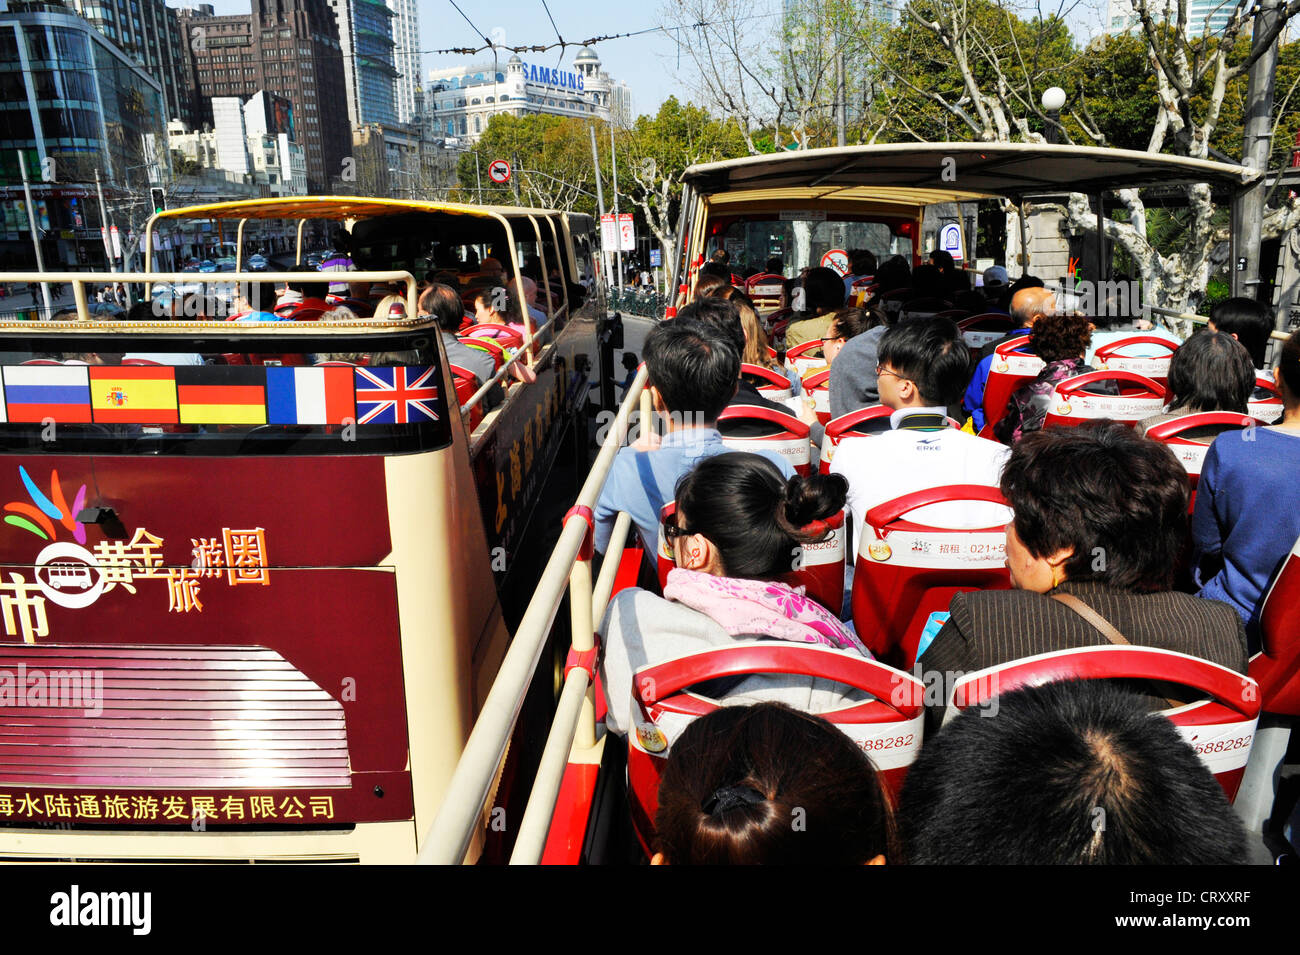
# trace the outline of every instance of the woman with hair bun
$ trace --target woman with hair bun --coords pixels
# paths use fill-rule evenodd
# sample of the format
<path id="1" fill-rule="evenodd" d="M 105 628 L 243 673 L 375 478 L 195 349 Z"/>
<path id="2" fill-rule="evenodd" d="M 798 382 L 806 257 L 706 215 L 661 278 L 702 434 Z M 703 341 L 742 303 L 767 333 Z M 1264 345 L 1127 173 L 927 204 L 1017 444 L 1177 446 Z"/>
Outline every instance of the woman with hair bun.
<path id="1" fill-rule="evenodd" d="M 702 459 L 676 486 L 676 513 L 662 529 L 677 565 L 669 574 L 662 598 L 636 588 L 623 591 L 611 602 L 601 626 L 602 680 L 608 703 L 607 727 L 625 734 L 630 721 L 632 675 L 638 668 L 737 640 L 772 639 L 826 646 L 870 657 L 862 642 L 833 613 L 778 579 L 791 570 L 801 544 L 823 539 L 831 532 L 824 522 L 844 508 L 848 484 L 838 475 L 795 476 L 787 482 L 772 461 L 746 452 L 730 452 Z M 795 675 L 756 675 L 719 686 L 713 680 L 706 695 L 778 701 L 809 712 L 824 711 L 865 697 L 834 682 Z"/>

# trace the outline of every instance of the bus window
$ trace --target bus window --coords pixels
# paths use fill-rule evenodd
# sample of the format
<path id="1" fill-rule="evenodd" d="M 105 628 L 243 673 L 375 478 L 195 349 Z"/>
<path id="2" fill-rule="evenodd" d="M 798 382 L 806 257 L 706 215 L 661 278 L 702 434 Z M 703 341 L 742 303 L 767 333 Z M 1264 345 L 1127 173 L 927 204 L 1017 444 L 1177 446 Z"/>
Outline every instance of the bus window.
<path id="1" fill-rule="evenodd" d="M 895 255 L 904 255 L 910 262 L 912 243 L 899 227 L 907 220 L 867 221 L 818 217 L 810 213 L 789 212 L 775 219 L 769 214 L 732 220 L 709 244 L 708 254 L 721 248 L 731 252 L 731 267 L 738 272 L 746 268 L 763 269 L 768 259 L 774 257 L 783 258 L 787 275 L 797 275 L 802 269 L 821 265 L 823 256 L 835 249 L 846 251 L 861 249 L 870 250 L 880 262 Z"/>

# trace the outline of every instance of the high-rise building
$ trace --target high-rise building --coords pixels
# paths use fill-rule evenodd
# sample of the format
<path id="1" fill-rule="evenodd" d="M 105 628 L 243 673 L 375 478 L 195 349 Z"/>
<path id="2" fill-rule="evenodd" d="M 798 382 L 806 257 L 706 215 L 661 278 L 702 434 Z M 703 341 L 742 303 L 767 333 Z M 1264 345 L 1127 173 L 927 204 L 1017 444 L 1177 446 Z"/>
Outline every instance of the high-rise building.
<path id="1" fill-rule="evenodd" d="M 118 225 L 142 223 L 150 185 L 164 185 L 171 179 L 161 84 L 101 32 L 65 5 L 47 2 L 0 2 L 0 234 L 0 256 L 15 263 L 34 264 L 19 165 L 20 157 L 32 183 L 33 209 L 46 263 L 101 262 L 104 256 L 95 186 L 97 172 Z"/>
<path id="2" fill-rule="evenodd" d="M 1237 0 L 1189 0 L 1187 7 L 1187 38 L 1196 38 L 1221 34 L 1238 8 Z M 1130 0 L 1108 0 L 1108 33 L 1118 33 L 1141 28 L 1139 19 Z M 1177 6 L 1174 0 L 1148 0 L 1148 9 L 1152 18 L 1158 22 L 1174 22 L 1177 15 Z M 1249 36 L 1251 27 L 1247 24 L 1242 35 Z"/>
<path id="3" fill-rule="evenodd" d="M 190 37 L 192 83 L 197 92 L 196 121 L 212 123 L 211 97 L 236 96 L 247 98 L 264 89 L 292 103 L 294 139 L 304 147 L 309 192 L 327 193 L 331 179 L 337 177 L 352 149 L 342 55 L 335 18 L 326 0 L 255 0 L 252 14 L 214 16 L 211 4 L 180 12 L 183 34 Z"/>
<path id="4" fill-rule="evenodd" d="M 92 25 L 143 66 L 163 87 L 165 120 L 178 119 L 187 123 L 192 121 L 191 88 L 186 84 L 185 57 L 185 38 L 181 35 L 177 10 L 167 7 L 163 0 L 64 0 L 67 4 L 88 20 Z"/>
<path id="5" fill-rule="evenodd" d="M 399 74 L 396 85 L 397 121 L 404 124 L 416 121 L 418 114 L 415 99 L 415 91 L 422 73 L 421 62 L 419 21 L 416 0 L 387 0 L 387 5 L 395 14 L 392 20 L 392 36 L 395 43 L 394 55 L 396 68 Z"/>
<path id="6" fill-rule="evenodd" d="M 342 55 L 349 124 L 354 128 L 371 123 L 398 123 L 396 99 L 398 71 L 394 65 L 393 12 L 382 0 L 328 0 L 336 21 Z"/>
<path id="7" fill-rule="evenodd" d="M 632 97 L 626 83 L 616 82 L 602 69 L 599 57 L 589 48 L 584 48 L 575 58 L 571 70 L 552 68 L 536 62 L 528 63 L 515 54 L 504 64 L 481 64 L 458 68 L 430 71 L 425 93 L 430 124 L 439 137 L 476 140 L 486 128 L 492 116 L 501 113 L 519 116 L 530 114 L 548 114 L 606 119 L 625 125 L 632 120 Z"/>

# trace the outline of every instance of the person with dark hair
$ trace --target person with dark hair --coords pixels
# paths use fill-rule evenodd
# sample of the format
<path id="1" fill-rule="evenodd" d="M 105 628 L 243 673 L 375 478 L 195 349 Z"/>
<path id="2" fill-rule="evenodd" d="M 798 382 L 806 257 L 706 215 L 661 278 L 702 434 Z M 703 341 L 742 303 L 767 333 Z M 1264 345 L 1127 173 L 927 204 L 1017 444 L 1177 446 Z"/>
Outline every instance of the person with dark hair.
<path id="1" fill-rule="evenodd" d="M 1300 332 L 1293 333 L 1283 344 L 1273 375 L 1283 399 L 1284 415 L 1278 424 L 1225 433 L 1214 439 L 1202 465 L 1193 518 L 1194 564 L 1201 597 L 1228 602 L 1246 624 L 1252 654 L 1260 648 L 1259 612 L 1268 587 L 1300 535 L 1300 489 L 1295 476 L 1300 473 Z"/>
<path id="2" fill-rule="evenodd" d="M 854 528 L 860 532 L 868 511 L 876 505 L 924 489 L 954 485 L 997 485 L 1007 453 L 1006 448 L 950 426 L 946 407 L 958 401 L 969 371 L 969 352 L 955 324 L 949 319 L 929 318 L 912 320 L 889 328 L 880 340 L 877 374 L 881 403 L 893 410 L 890 431 L 871 437 L 848 438 L 840 442 L 831 461 L 831 473 L 844 475 L 849 483 L 849 504 Z M 1009 518 L 1006 508 L 998 504 L 957 502 L 930 505 L 913 512 L 917 520 L 954 527 L 997 527 Z"/>
<path id="3" fill-rule="evenodd" d="M 1145 435 L 1149 428 L 1159 423 L 1199 413 L 1221 411 L 1247 415 L 1247 405 L 1254 388 L 1256 374 L 1249 354 L 1241 343 L 1225 333 L 1205 331 L 1190 338 L 1174 352 L 1170 364 L 1167 387 L 1170 400 L 1163 413 L 1143 419 L 1137 426 L 1138 433 Z M 1215 433 L 1199 434 L 1187 432 L 1186 439 L 1208 445 L 1214 440 Z"/>
<path id="4" fill-rule="evenodd" d="M 724 277 L 702 270 L 697 280 L 691 301 L 697 302 L 704 298 L 719 294 L 724 290 L 731 287 L 729 277 Z"/>
<path id="5" fill-rule="evenodd" d="M 723 248 L 717 248 L 711 255 L 709 261 L 729 268 L 731 259 L 730 252 Z"/>
<path id="6" fill-rule="evenodd" d="M 853 284 L 860 280 L 870 280 L 875 276 L 877 265 L 876 256 L 868 249 L 856 249 L 849 252 L 850 269 L 843 279 L 845 290 L 845 301 L 847 302 L 853 293 Z"/>
<path id="7" fill-rule="evenodd" d="M 1247 350 L 1256 369 L 1264 369 L 1267 346 L 1274 324 L 1267 306 L 1247 297 L 1232 297 L 1218 303 L 1212 307 L 1208 324 L 1209 330 L 1223 332 L 1237 339 Z"/>
<path id="8" fill-rule="evenodd" d="M 595 550 L 605 552 L 619 511 L 625 511 L 632 517 L 648 555 L 655 554 L 661 508 L 672 499 L 678 479 L 705 457 L 727 452 L 716 426 L 718 416 L 736 394 L 740 363 L 736 339 L 707 324 L 682 320 L 680 312 L 677 320 L 657 325 L 645 339 L 642 356 L 646 365 L 653 409 L 665 419 L 666 432 L 657 448 L 622 447 L 616 456 L 595 510 Z M 794 469 L 776 452 L 763 453 L 788 477 Z M 711 299 L 731 309 L 730 303 Z"/>
<path id="9" fill-rule="evenodd" d="M 728 706 L 694 720 L 673 744 L 660 782 L 655 823 L 658 848 L 651 864 L 694 865 L 784 864 L 825 865 L 885 864 L 899 855 L 892 805 L 868 756 L 848 736 L 822 718 L 776 703 L 759 703 L 748 707 Z"/>
<path id="10" fill-rule="evenodd" d="M 676 567 L 668 573 L 663 599 L 636 587 L 623 591 L 612 600 L 600 628 L 603 656 L 601 674 L 608 705 L 606 724 L 613 732 L 626 733 L 630 722 L 632 678 L 638 668 L 702 649 L 744 639 L 770 639 L 817 644 L 868 656 L 862 643 L 833 613 L 779 579 L 792 570 L 801 544 L 824 540 L 831 532 L 825 521 L 844 507 L 844 479 L 834 476 L 787 477 L 770 459 L 756 454 L 730 451 L 701 459 L 678 481 L 675 490 L 676 511 L 662 529 Z M 708 695 L 778 700 L 812 712 L 832 708 L 859 694 L 830 681 L 783 675 L 756 675 L 720 686 L 712 681 Z"/>
<path id="11" fill-rule="evenodd" d="M 936 265 L 924 264 L 913 270 L 911 278 L 911 293 L 903 303 L 900 312 L 900 320 L 921 317 L 926 317 L 951 308 L 950 293 L 947 277 Z"/>
<path id="12" fill-rule="evenodd" d="M 884 312 L 877 308 L 868 309 L 846 308 L 835 312 L 823 344 L 823 352 L 830 364 L 829 391 L 830 413 L 832 419 L 858 409 L 879 403 L 876 369 L 880 341 L 888 328 Z"/>
<path id="13" fill-rule="evenodd" d="M 997 345 L 1014 338 L 1030 334 L 1037 320 L 1045 315 L 1054 313 L 1056 308 L 1054 293 L 1047 290 L 1041 284 L 1018 290 L 1010 300 L 1010 314 L 1017 326 L 1014 330 L 984 348 L 962 400 L 962 407 L 972 420 L 972 429 L 978 434 L 985 426 L 985 414 L 983 405 L 989 376 L 995 357 L 995 349 Z"/>
<path id="14" fill-rule="evenodd" d="M 697 286 L 700 279 L 709 276 L 722 279 L 724 283 L 730 284 L 731 272 L 729 267 L 719 262 L 713 260 L 704 263 L 700 268 L 697 277 Z"/>
<path id="15" fill-rule="evenodd" d="M 1217 781 L 1167 717 L 1150 711 L 1143 697 L 1109 680 L 1070 680 L 1006 692 L 982 707 L 971 707 L 928 742 L 908 773 L 901 797 L 900 817 L 906 862 L 917 865 L 1223 865 L 1247 863 L 1246 833 Z"/>
<path id="16" fill-rule="evenodd" d="M 778 275 L 783 275 L 785 267 L 783 260 L 779 257 L 774 256 L 768 258 L 765 264 L 764 268 L 767 273 Z"/>
<path id="17" fill-rule="evenodd" d="M 674 320 L 677 324 L 686 325 L 696 324 L 709 327 L 728 338 L 736 349 L 739 356 L 743 356 L 747 349 L 747 337 L 738 304 L 720 295 L 709 295 L 682 307 Z M 737 389 L 727 407 L 750 406 L 764 407 L 785 413 L 791 411 L 788 407 L 765 397 L 759 393 L 755 385 L 742 377 L 737 366 Z M 750 436 L 749 432 L 742 429 L 731 432 L 736 436 Z"/>
<path id="18" fill-rule="evenodd" d="M 941 273 L 946 294 L 944 297 L 950 298 L 956 294 L 970 289 L 970 283 L 965 271 L 958 268 L 952 255 L 945 250 L 935 249 L 929 255 L 930 261 Z"/>
<path id="19" fill-rule="evenodd" d="M 1083 360 L 1093 331 L 1087 318 L 1071 313 L 1054 313 L 1038 317 L 1031 330 L 1029 344 L 1034 353 L 1046 363 L 1035 379 L 1021 386 L 1010 397 L 1005 415 L 994 425 L 993 433 L 998 441 L 1010 445 L 1020 440 L 1028 432 L 1041 429 L 1048 413 L 1051 396 L 1059 382 L 1095 370 Z"/>
<path id="20" fill-rule="evenodd" d="M 326 299 L 329 293 L 329 281 L 317 270 L 310 266 L 302 265 L 290 270 L 295 272 L 310 273 L 320 280 L 309 281 L 306 278 L 289 282 L 288 289 L 290 293 L 294 293 L 292 297 L 281 297 L 273 311 L 277 314 L 290 320 L 299 320 L 300 316 L 308 316 L 316 318 L 333 307 Z"/>
<path id="21" fill-rule="evenodd" d="M 1076 647 L 1107 645 L 1111 640 L 1076 608 L 1078 602 L 1102 617 L 1131 644 L 1173 650 L 1206 659 L 1244 674 L 1247 666 L 1246 637 L 1241 621 L 1227 604 L 1172 591 L 1175 569 L 1186 539 L 1188 488 L 1186 472 L 1168 447 L 1146 439 L 1119 423 L 1103 420 L 1030 433 L 1013 449 L 1001 478 L 1001 490 L 1015 516 L 1006 527 L 1006 552 L 1012 590 L 959 593 L 950 602 L 950 617 L 920 658 L 927 671 L 967 673 L 1031 655 Z"/>
<path id="22" fill-rule="evenodd" d="M 460 341 L 456 334 L 465 318 L 464 306 L 460 294 L 449 286 L 432 282 L 421 294 L 417 304 L 419 314 L 432 316 L 439 328 L 444 351 L 449 362 L 472 372 L 480 386 L 495 375 L 496 366 L 492 357 L 481 349 L 471 348 Z M 485 395 L 484 406 L 489 409 L 499 403 L 504 398 L 500 388 L 494 388 Z"/>
<path id="23" fill-rule="evenodd" d="M 823 267 L 807 269 L 799 285 L 802 292 L 802 309 L 796 313 L 786 331 L 786 348 L 790 349 L 807 341 L 823 338 L 832 313 L 842 307 L 845 301 L 845 289 L 842 279 L 834 270 Z M 797 289 L 796 304 L 799 297 Z"/>

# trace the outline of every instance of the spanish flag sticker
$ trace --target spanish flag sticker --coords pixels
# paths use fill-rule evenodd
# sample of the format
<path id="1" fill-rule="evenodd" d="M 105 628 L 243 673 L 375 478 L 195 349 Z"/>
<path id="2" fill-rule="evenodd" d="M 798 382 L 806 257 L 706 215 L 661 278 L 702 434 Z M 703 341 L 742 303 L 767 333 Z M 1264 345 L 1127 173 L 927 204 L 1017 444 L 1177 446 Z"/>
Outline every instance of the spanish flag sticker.
<path id="1" fill-rule="evenodd" d="M 178 408 L 174 368 L 167 366 L 89 366 L 93 417 L 96 423 L 178 423 Z"/>

